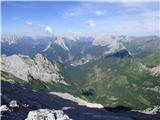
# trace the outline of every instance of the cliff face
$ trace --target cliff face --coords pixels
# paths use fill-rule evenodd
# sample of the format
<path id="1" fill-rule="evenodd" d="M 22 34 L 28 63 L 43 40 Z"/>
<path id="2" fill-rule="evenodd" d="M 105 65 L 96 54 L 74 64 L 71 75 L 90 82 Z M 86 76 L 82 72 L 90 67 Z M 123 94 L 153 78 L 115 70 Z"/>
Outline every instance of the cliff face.
<path id="1" fill-rule="evenodd" d="M 52 82 L 61 83 L 67 85 L 67 84 L 64 80 L 63 75 L 62 77 L 59 73 L 59 68 L 58 68 L 56 63 L 52 63 L 49 61 L 44 57 L 40 54 L 38 54 L 33 58 L 29 58 L 31 57 L 17 55 L 7 56 L 2 55 L 1 58 L 1 63 L 2 71 L 5 71 L 10 73 L 23 80 L 27 81 L 32 78 L 33 79 L 42 80 L 40 81 L 47 82 Z"/>

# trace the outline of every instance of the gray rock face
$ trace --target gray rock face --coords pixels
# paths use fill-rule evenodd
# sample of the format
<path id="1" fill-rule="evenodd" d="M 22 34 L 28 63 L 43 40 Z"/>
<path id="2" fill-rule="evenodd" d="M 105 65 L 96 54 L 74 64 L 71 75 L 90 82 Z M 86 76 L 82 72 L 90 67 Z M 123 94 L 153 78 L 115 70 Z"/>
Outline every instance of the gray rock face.
<path id="1" fill-rule="evenodd" d="M 114 39 L 110 36 L 105 33 L 100 33 L 102 34 L 97 34 L 92 42 L 92 45 L 97 46 L 108 46 L 109 47 L 109 51 L 106 51 L 106 55 L 108 53 L 111 53 L 117 51 L 121 49 L 124 49 L 125 48 L 121 42 L 119 40 L 115 39 Z"/>
<path id="2" fill-rule="evenodd" d="M 139 111 L 146 114 L 155 114 L 160 113 L 160 106 L 154 106 L 149 108 L 148 108 L 142 111 Z"/>
<path id="3" fill-rule="evenodd" d="M 18 105 L 16 100 L 13 100 L 11 101 L 9 106 L 13 108 L 19 107 L 19 105 Z"/>
<path id="4" fill-rule="evenodd" d="M 1 105 L 0 108 L 0 112 L 4 111 L 8 111 L 10 109 L 5 105 Z"/>
<path id="5" fill-rule="evenodd" d="M 27 77 L 28 73 L 28 67 L 24 60 L 19 56 L 18 55 L 14 55 L 7 57 L 3 55 L 2 57 L 1 55 L 1 61 L 2 59 L 1 64 L 2 70 L 13 74 L 18 77 L 22 79 L 27 81 L 28 79 L 28 75 Z"/>
<path id="6" fill-rule="evenodd" d="M 52 109 L 54 110 L 44 109 L 38 109 L 40 110 L 30 111 L 28 115 L 28 117 L 24 120 L 72 120 L 65 114 L 64 113 L 64 112 L 60 110 L 56 110 Z"/>
<path id="7" fill-rule="evenodd" d="M 11 73 L 17 77 L 23 80 L 29 81 L 29 77 L 33 77 L 31 78 L 39 80 L 46 82 L 52 82 L 61 83 L 67 85 L 67 84 L 64 80 L 63 75 L 62 77 L 59 73 L 59 70 L 56 63 L 52 63 L 49 61 L 44 57 L 40 54 L 37 54 L 33 59 L 29 58 L 31 57 L 18 55 L 6 56 L 2 55 L 1 57 L 2 59 L 1 64 L 2 70 L 7 72 Z"/>
<path id="8" fill-rule="evenodd" d="M 154 76 L 152 77 L 156 77 L 160 76 L 160 65 L 157 66 L 152 68 L 147 67 L 146 65 L 140 64 L 140 69 L 144 70 L 150 73 L 150 75 Z"/>

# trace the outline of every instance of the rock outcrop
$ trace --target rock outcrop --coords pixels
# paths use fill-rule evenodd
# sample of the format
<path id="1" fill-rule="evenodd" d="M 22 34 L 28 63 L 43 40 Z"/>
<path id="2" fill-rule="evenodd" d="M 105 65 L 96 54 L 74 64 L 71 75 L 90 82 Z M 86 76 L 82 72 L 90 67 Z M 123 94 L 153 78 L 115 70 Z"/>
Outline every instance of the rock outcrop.
<path id="1" fill-rule="evenodd" d="M 154 106 L 149 108 L 148 108 L 142 111 L 138 111 L 146 114 L 156 114 L 160 113 L 160 106 Z"/>
<path id="2" fill-rule="evenodd" d="M 62 110 L 57 110 L 51 109 L 53 110 L 45 109 L 40 109 L 38 110 L 30 111 L 27 118 L 24 120 L 72 120 L 65 114 L 64 113 Z"/>
<path id="3" fill-rule="evenodd" d="M 150 75 L 156 77 L 160 76 L 160 65 L 152 68 L 147 67 L 146 65 L 140 64 L 140 69 L 144 70 L 150 73 Z"/>
<path id="4" fill-rule="evenodd" d="M 150 72 L 152 76 L 157 76 L 155 77 L 160 76 L 160 65 L 156 67 L 150 69 Z"/>
<path id="5" fill-rule="evenodd" d="M 4 111 L 8 111 L 9 107 L 8 109 L 7 105 L 1 105 L 0 108 L 0 112 Z"/>
<path id="6" fill-rule="evenodd" d="M 23 80 L 29 81 L 27 80 L 31 79 L 40 80 L 44 82 L 52 82 L 61 83 L 66 85 L 68 84 L 64 81 L 64 77 L 58 72 L 60 71 L 56 63 L 53 63 L 49 61 L 44 57 L 40 54 L 37 54 L 33 59 L 27 56 L 16 55 L 8 56 L 2 55 L 1 58 L 2 61 L 1 62 L 2 71 L 8 72 Z"/>
<path id="7" fill-rule="evenodd" d="M 15 108 L 20 106 L 18 105 L 16 100 L 13 100 L 11 101 L 9 106 Z"/>

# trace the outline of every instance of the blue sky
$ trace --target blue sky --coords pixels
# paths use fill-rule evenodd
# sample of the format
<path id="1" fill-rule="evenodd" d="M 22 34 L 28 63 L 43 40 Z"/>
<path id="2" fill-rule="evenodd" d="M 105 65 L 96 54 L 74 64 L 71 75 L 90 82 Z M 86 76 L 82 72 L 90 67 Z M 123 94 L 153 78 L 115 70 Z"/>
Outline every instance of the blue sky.
<path id="1" fill-rule="evenodd" d="M 99 32 L 104 32 L 111 35 L 135 35 L 139 36 L 148 35 L 159 35 L 159 23 L 160 23 L 159 19 L 160 9 L 159 11 L 158 1 L 151 0 L 141 1 L 130 2 L 126 0 L 120 0 L 116 2 L 113 0 L 110 1 L 102 2 L 80 2 L 82 1 L 76 2 L 72 1 L 68 2 L 61 1 L 57 2 L 53 1 L 44 2 L 46 1 L 36 2 L 29 1 L 27 2 L 12 2 L 2 1 L 2 33 L 8 34 L 35 35 L 61 34 L 65 34 L 73 32 L 77 34 L 80 33 L 93 34 Z"/>

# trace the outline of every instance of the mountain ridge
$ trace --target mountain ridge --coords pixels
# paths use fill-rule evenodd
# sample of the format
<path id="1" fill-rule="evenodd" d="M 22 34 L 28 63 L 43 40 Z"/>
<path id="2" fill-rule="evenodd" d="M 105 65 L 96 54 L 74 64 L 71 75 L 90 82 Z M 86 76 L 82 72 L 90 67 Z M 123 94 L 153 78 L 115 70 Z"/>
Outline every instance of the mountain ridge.
<path id="1" fill-rule="evenodd" d="M 121 105 L 135 109 L 144 109 L 155 105 L 159 105 L 159 98 L 155 97 L 159 95 L 159 88 L 157 87 L 160 83 L 159 82 L 159 76 L 152 76 L 150 71 L 142 69 L 141 65 L 145 65 L 157 74 L 157 69 L 159 69 L 160 61 L 158 41 L 159 43 L 159 37 L 153 37 L 155 36 L 133 38 L 130 41 L 130 37 L 123 36 L 118 38 L 111 38 L 117 40 L 125 46 L 111 53 L 109 46 L 92 45 L 92 38 L 77 38 L 82 40 L 74 40 L 65 38 L 61 38 L 69 50 L 65 50 L 60 44 L 55 43 L 56 37 L 46 44 L 38 47 L 42 48 L 37 50 L 37 46 L 35 46 L 36 50 L 34 54 L 30 55 L 28 54 L 29 58 L 23 56 L 26 54 L 18 55 L 26 59 L 27 65 L 30 61 L 34 61 L 32 65 L 34 66 L 30 72 L 31 76 L 28 76 L 32 79 L 27 83 L 23 83 L 30 88 L 42 91 L 48 91 L 67 92 L 77 97 L 93 102 L 99 103 L 105 106 L 109 106 L 113 107 L 116 106 Z M 54 75 L 57 76 L 57 80 L 50 80 L 46 83 L 46 79 L 51 77 L 50 73 L 56 74 Z M 40 58 L 40 56 L 35 59 L 36 52 L 42 54 Z M 2 75 L 6 77 L 11 75 L 7 73 L 2 72 Z M 10 45 L 6 46 L 2 46 L 2 49 L 10 47 Z M 43 70 L 40 73 L 37 67 L 41 66 L 39 67 Z M 67 85 L 61 83 L 61 81 L 67 83 Z M 14 71 L 12 75 L 17 75 Z M 10 78 L 19 79 L 14 77 L 8 77 Z M 36 62 L 34 62 L 39 60 L 40 64 Z M 17 62 L 11 60 L 12 63 Z M 55 62 L 57 66 L 53 66 Z M 12 53 L 17 54 L 17 51 Z M 42 53 L 38 52 L 42 50 Z M 39 73 L 38 77 L 36 74 Z M 11 57 L 7 55 L 6 57 Z M 39 74 L 42 72 L 42 75 Z M 129 39 L 128 41 L 125 39 Z"/>
<path id="2" fill-rule="evenodd" d="M 38 54 L 32 59 L 27 56 L 28 57 L 26 57 L 18 55 L 7 56 L 3 55 L 1 56 L 2 62 L 1 66 L 3 71 L 5 71 L 13 74 L 22 79 L 27 81 L 31 79 L 37 79 L 46 82 L 56 82 L 61 83 L 67 85 L 67 84 L 64 80 L 63 75 L 62 77 L 59 73 L 59 68 L 58 68 L 56 63 L 53 64 L 40 54 Z"/>

